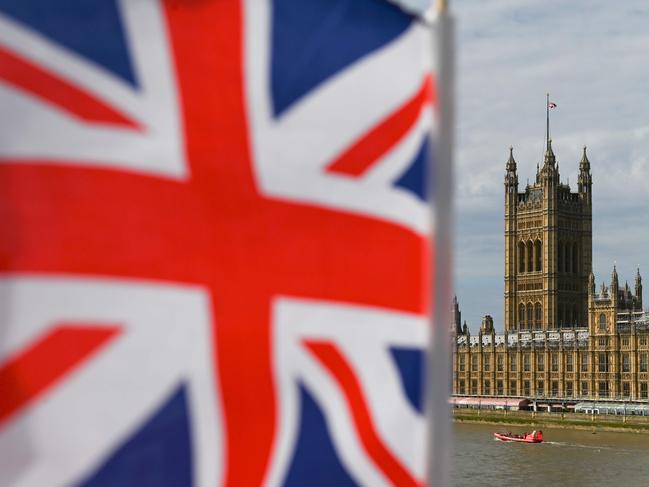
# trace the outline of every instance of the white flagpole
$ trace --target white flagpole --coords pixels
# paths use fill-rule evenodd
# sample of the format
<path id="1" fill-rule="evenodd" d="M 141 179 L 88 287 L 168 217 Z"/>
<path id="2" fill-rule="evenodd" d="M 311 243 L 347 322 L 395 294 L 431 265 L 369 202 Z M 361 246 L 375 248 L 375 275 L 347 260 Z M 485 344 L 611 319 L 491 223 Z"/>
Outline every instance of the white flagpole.
<path id="1" fill-rule="evenodd" d="M 449 12 L 447 0 L 437 0 L 437 15 L 433 40 L 438 93 L 437 130 L 434 147 L 432 177 L 435 223 L 432 241 L 433 249 L 433 311 L 432 330 L 427 363 L 428 450 L 428 486 L 445 487 L 450 485 L 452 441 L 451 434 L 451 413 L 448 402 L 451 392 L 451 368 L 450 312 L 453 283 L 453 176 L 454 106 L 454 21 Z"/>

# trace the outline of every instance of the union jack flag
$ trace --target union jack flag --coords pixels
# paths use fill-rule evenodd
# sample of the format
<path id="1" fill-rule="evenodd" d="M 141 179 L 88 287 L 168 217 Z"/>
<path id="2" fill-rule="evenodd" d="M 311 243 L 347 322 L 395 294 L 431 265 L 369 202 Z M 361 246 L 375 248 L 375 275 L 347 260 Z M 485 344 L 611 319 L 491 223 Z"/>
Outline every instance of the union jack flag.
<path id="1" fill-rule="evenodd" d="M 422 364 L 428 335 L 430 215 L 425 175 L 430 162 L 435 84 L 430 65 L 431 32 L 418 18 L 382 0 L 167 0 L 0 0 L 0 365 L 0 486 L 132 485 L 189 486 L 421 485 L 425 476 L 425 416 L 422 410 Z"/>

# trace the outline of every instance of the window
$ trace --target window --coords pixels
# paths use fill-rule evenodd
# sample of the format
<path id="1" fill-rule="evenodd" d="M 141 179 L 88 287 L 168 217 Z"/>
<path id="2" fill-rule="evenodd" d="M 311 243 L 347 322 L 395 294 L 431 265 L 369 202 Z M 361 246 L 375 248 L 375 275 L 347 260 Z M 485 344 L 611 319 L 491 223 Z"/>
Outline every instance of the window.
<path id="1" fill-rule="evenodd" d="M 527 271 L 529 272 L 533 271 L 533 245 L 531 241 L 528 241 L 526 246 L 527 248 L 527 255 L 526 259 L 527 267 Z"/>
<path id="2" fill-rule="evenodd" d="M 601 372 L 608 372 L 608 354 L 605 352 L 599 352 L 598 355 L 598 371 Z"/>
<path id="3" fill-rule="evenodd" d="M 465 370 L 465 359 L 467 358 L 463 354 L 459 356 L 459 370 L 460 372 L 464 372 Z"/>
<path id="4" fill-rule="evenodd" d="M 558 354 L 556 353 L 552 353 L 551 356 L 551 371 L 554 372 L 558 372 L 559 368 L 559 363 Z"/>
<path id="5" fill-rule="evenodd" d="M 459 393 L 462 395 L 466 394 L 465 389 L 465 380 L 460 380 L 459 383 Z"/>
<path id="6" fill-rule="evenodd" d="M 544 372 L 544 356 L 543 354 L 539 354 L 536 358 L 537 358 L 537 371 L 540 372 Z"/>
<path id="7" fill-rule="evenodd" d="M 622 346 L 629 346 L 629 338 L 627 337 L 623 337 L 625 338 L 622 338 L 621 343 L 622 341 Z"/>
<path id="8" fill-rule="evenodd" d="M 535 270 L 537 271 L 541 271 L 542 269 L 542 244 L 540 240 L 535 241 L 536 260 L 535 265 Z"/>
<path id="9" fill-rule="evenodd" d="M 646 346 L 647 344 L 647 337 L 645 336 L 641 336 L 639 340 L 639 344 L 642 346 Z"/>
<path id="10" fill-rule="evenodd" d="M 630 383 L 628 382 L 623 382 L 622 385 L 622 396 L 626 398 L 630 397 Z"/>
<path id="11" fill-rule="evenodd" d="M 566 363 L 566 372 L 573 372 L 573 357 L 572 353 L 569 352 L 565 357 Z"/>
<path id="12" fill-rule="evenodd" d="M 589 391 L 588 383 L 587 381 L 583 381 L 582 383 L 581 381 L 581 395 L 584 396 L 588 396 L 588 389 Z"/>
<path id="13" fill-rule="evenodd" d="M 521 303 L 519 306 L 519 324 L 521 325 L 521 329 L 525 327 L 525 308 L 524 304 Z"/>
<path id="14" fill-rule="evenodd" d="M 641 382 L 640 385 L 640 397 L 641 399 L 645 399 L 649 398 L 648 389 L 648 384 L 645 382 Z"/>
<path id="15" fill-rule="evenodd" d="M 578 272 L 578 251 L 577 244 L 573 244 L 572 253 L 572 270 L 573 274 Z"/>
<path id="16" fill-rule="evenodd" d="M 566 391 L 565 396 L 568 397 L 573 397 L 573 383 L 572 381 L 568 381 L 565 385 L 566 387 Z"/>
<path id="17" fill-rule="evenodd" d="M 647 372 L 648 370 L 648 356 L 647 352 L 641 352 L 640 355 L 640 372 Z"/>
<path id="18" fill-rule="evenodd" d="M 533 319 L 533 307 L 532 303 L 528 303 L 527 306 L 527 325 L 528 329 L 532 329 Z"/>
<path id="19" fill-rule="evenodd" d="M 471 383 L 471 394 L 473 395 L 477 395 L 478 391 L 477 393 L 478 385 L 477 380 L 472 380 Z"/>
<path id="20" fill-rule="evenodd" d="M 582 372 L 586 372 L 588 371 L 589 359 L 588 352 L 583 351 L 585 352 L 581 352 L 581 370 Z"/>
<path id="21" fill-rule="evenodd" d="M 623 354 L 622 352 L 622 372 L 630 372 L 630 356 L 628 352 L 624 352 Z"/>
<path id="22" fill-rule="evenodd" d="M 476 356 L 472 356 L 470 357 L 471 365 L 471 369 L 474 373 L 475 372 L 478 370 L 478 357 Z"/>
<path id="23" fill-rule="evenodd" d="M 535 326 L 537 329 L 541 329 L 542 325 L 542 308 L 541 303 L 536 303 L 535 306 L 534 316 L 535 320 Z"/>
<path id="24" fill-rule="evenodd" d="M 523 385 L 523 389 L 524 389 L 523 393 L 525 396 L 529 396 L 530 394 L 530 381 L 524 381 Z"/>
<path id="25" fill-rule="evenodd" d="M 599 317 L 599 330 L 602 331 L 606 331 L 607 327 L 607 319 L 605 314 L 603 312 Z"/>
<path id="26" fill-rule="evenodd" d="M 517 381 L 515 380 L 511 380 L 510 383 L 510 389 L 509 394 L 510 396 L 514 396 L 518 395 L 517 392 Z"/>
<path id="27" fill-rule="evenodd" d="M 484 365 L 484 372 L 489 372 L 491 367 L 490 368 L 491 362 L 491 357 L 488 355 L 487 355 L 483 357 Z"/>
<path id="28" fill-rule="evenodd" d="M 524 372 L 529 372 L 530 370 L 530 355 L 529 353 L 525 353 L 523 357 L 523 368 Z"/>
<path id="29" fill-rule="evenodd" d="M 608 341 L 606 337 L 600 337 L 598 340 L 598 342 L 599 346 L 603 347 L 607 346 L 607 341 Z"/>
<path id="30" fill-rule="evenodd" d="M 519 268 L 519 272 L 521 273 L 525 272 L 525 246 L 523 242 L 519 242 L 518 247 Z"/>
<path id="31" fill-rule="evenodd" d="M 537 386 L 537 395 L 541 395 L 540 396 L 544 395 L 544 381 L 538 381 Z"/>
<path id="32" fill-rule="evenodd" d="M 599 397 L 608 397 L 608 383 L 606 382 L 599 382 L 598 385 L 598 393 Z"/>
<path id="33" fill-rule="evenodd" d="M 516 372 L 517 370 L 517 357 L 516 353 L 510 353 L 509 357 L 510 363 L 510 371 L 512 372 Z"/>
<path id="34" fill-rule="evenodd" d="M 490 395 L 491 393 L 490 382 L 489 380 L 485 380 L 484 383 L 483 391 L 483 395 Z"/>
<path id="35" fill-rule="evenodd" d="M 559 390 L 558 381 L 552 381 L 551 384 L 551 393 L 553 397 L 557 397 L 559 393 Z"/>
<path id="36" fill-rule="evenodd" d="M 497 357 L 497 370 L 498 372 L 502 372 L 504 369 L 504 358 L 503 354 L 498 354 Z"/>
<path id="37" fill-rule="evenodd" d="M 504 395 L 504 391 L 503 382 L 502 380 L 498 380 L 497 383 L 497 395 L 501 396 Z"/>

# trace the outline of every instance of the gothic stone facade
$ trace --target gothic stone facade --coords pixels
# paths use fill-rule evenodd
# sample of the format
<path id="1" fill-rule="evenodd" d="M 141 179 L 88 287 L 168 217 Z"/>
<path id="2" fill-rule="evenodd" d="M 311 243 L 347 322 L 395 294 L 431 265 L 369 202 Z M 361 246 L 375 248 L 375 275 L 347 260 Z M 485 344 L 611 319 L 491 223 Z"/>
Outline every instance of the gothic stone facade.
<path id="1" fill-rule="evenodd" d="M 572 194 L 569 185 L 561 183 L 558 166 L 550 141 L 548 140 L 542 169 L 537 169 L 536 181 L 519 193 L 517 170 L 512 148 L 506 165 L 505 186 L 505 293 L 504 334 L 496 335 L 491 316 L 484 317 L 478 336 L 471 336 L 466 323 L 462 326 L 457 299 L 453 304 L 454 325 L 453 393 L 459 395 L 500 396 L 555 399 L 559 400 L 602 399 L 649 400 L 649 315 L 642 311 L 642 278 L 637 272 L 634 293 L 627 284 L 621 289 L 615 267 L 609 284 L 596 291 L 592 270 L 592 180 L 586 148 L 579 164 L 578 191 Z"/>
<path id="2" fill-rule="evenodd" d="M 524 192 L 519 193 L 517 170 L 511 148 L 509 160 L 506 165 L 505 192 L 505 329 L 509 331 L 538 330 L 546 331 L 559 328 L 570 327 L 586 322 L 587 312 L 587 288 L 589 275 L 592 270 L 592 181 L 589 162 L 585 150 L 580 166 L 578 193 L 572 193 L 569 186 L 561 183 L 556 159 L 549 140 L 542 169 L 537 172 L 535 183 L 526 187 Z"/>

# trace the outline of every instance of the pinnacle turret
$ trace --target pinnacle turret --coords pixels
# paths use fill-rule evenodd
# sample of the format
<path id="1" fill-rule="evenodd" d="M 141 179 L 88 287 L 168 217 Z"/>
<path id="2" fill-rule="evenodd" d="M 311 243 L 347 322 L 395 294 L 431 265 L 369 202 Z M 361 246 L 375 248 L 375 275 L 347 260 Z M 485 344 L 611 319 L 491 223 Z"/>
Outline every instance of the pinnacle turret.
<path id="1" fill-rule="evenodd" d="M 587 148 L 585 145 L 583 148 L 583 154 L 582 158 L 580 162 L 580 172 L 590 172 L 590 162 L 587 156 Z"/>
<path id="2" fill-rule="evenodd" d="M 516 162 L 513 155 L 513 147 L 510 146 L 510 152 L 509 157 L 506 163 L 505 185 L 508 189 L 507 188 L 507 192 L 513 194 L 516 192 L 518 186 L 517 167 Z"/>
<path id="3" fill-rule="evenodd" d="M 578 192 L 589 202 L 591 201 L 592 181 L 592 177 L 590 171 L 590 162 L 587 156 L 587 149 L 585 145 L 583 148 L 583 155 L 579 165 L 578 186 Z"/>
<path id="4" fill-rule="evenodd" d="M 613 270 L 611 276 L 611 286 L 610 286 L 613 291 L 613 294 L 616 295 L 619 287 L 618 274 L 617 275 L 616 265 L 614 264 Z"/>
<path id="5" fill-rule="evenodd" d="M 555 166 L 556 162 L 556 158 L 552 148 L 552 139 L 548 139 L 547 146 L 544 159 L 544 166 L 550 165 L 551 166 Z"/>
<path id="6" fill-rule="evenodd" d="M 517 168 L 516 162 L 513 156 L 513 146 L 510 146 L 510 153 L 509 158 L 506 164 L 506 170 L 508 173 L 511 172 L 516 172 Z"/>

